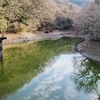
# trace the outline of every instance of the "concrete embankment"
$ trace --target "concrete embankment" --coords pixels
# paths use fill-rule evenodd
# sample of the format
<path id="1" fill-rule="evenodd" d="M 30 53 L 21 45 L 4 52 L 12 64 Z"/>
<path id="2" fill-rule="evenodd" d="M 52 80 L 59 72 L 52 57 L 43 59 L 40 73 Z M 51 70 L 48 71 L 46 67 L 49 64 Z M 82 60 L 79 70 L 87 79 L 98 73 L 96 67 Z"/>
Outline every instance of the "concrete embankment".
<path id="1" fill-rule="evenodd" d="M 92 61 L 97 63 L 100 64 L 100 42 L 95 42 L 91 40 L 87 40 L 83 42 L 77 45 L 79 46 L 77 46 L 78 52 L 79 52 L 84 56 Z"/>

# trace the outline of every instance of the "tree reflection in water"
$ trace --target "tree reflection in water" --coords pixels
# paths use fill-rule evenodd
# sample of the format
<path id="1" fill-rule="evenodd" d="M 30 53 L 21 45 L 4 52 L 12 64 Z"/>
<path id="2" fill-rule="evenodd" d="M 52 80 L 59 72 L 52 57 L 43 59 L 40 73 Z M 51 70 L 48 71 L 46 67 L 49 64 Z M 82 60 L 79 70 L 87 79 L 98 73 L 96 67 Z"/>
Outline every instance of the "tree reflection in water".
<path id="1" fill-rule="evenodd" d="M 0 65 L 0 77 L 1 75 L 0 80 L 5 76 L 4 65 L 3 67 L 3 62 L 1 62 Z"/>
<path id="2" fill-rule="evenodd" d="M 74 80 L 74 82 L 76 85 L 76 89 L 79 91 L 83 90 L 87 93 L 95 93 L 97 96 L 97 100 L 100 100 L 100 67 L 99 69 L 100 65 L 95 64 L 94 62 L 90 61 L 86 58 L 83 58 L 83 60 L 80 56 L 80 58 L 74 58 L 74 72 L 72 76 L 72 80 Z"/>
<path id="3" fill-rule="evenodd" d="M 79 39 L 67 38 L 63 38 L 58 40 L 53 41 L 49 40 L 32 43 L 27 44 L 23 44 L 13 45 L 3 50 L 5 51 L 4 56 L 5 60 L 2 62 L 0 62 L 0 100 L 7 100 L 3 98 L 6 97 L 6 99 L 8 95 L 8 97 L 13 93 L 15 93 L 20 89 L 26 84 L 28 83 L 34 78 L 45 70 L 46 66 L 51 66 L 53 62 L 55 62 L 53 58 L 61 54 L 70 54 L 74 52 L 75 50 L 75 46 L 77 42 L 81 40 Z M 75 39 L 75 43 L 74 41 Z"/>
<path id="4" fill-rule="evenodd" d="M 6 76 L 4 68 L 4 63 L 2 61 L 0 64 L 0 83 L 2 83 L 6 80 Z M 0 100 L 6 100 L 7 96 L 2 94 L 2 91 L 0 91 Z M 1 85 L 0 87 L 1 89 Z"/>

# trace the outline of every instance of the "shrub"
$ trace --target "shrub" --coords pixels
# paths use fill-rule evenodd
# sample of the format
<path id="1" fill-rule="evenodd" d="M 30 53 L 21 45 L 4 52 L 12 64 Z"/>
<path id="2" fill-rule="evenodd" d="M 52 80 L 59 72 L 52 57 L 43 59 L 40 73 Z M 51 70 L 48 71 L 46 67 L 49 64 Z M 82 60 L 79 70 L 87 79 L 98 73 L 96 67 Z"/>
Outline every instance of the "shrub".
<path id="1" fill-rule="evenodd" d="M 25 25 L 20 23 L 20 25 L 18 22 L 14 22 L 16 23 L 13 23 L 10 25 L 9 26 L 6 31 L 6 32 L 11 33 L 15 33 L 15 34 L 19 32 L 24 32 L 26 28 L 26 26 Z"/>
<path id="2" fill-rule="evenodd" d="M 50 22 L 52 23 L 48 22 L 43 22 L 45 23 L 41 23 L 40 27 L 38 27 L 38 31 L 50 30 L 54 30 L 55 28 L 54 23 Z"/>
<path id="3" fill-rule="evenodd" d="M 54 23 L 56 28 L 59 29 L 61 29 L 64 30 L 62 29 L 66 30 L 72 28 L 73 21 L 72 20 L 72 19 L 61 16 L 59 16 L 55 19 Z"/>
<path id="4" fill-rule="evenodd" d="M 92 5 L 87 11 L 83 11 L 79 16 L 75 17 L 74 22 L 74 27 L 77 33 L 86 34 L 88 35 L 90 39 L 98 40 L 99 39 L 100 40 L 99 36 L 100 38 L 100 5 Z"/>
<path id="5" fill-rule="evenodd" d="M 3 33 L 7 28 L 7 21 L 4 17 L 3 13 L 0 13 L 0 33 Z"/>

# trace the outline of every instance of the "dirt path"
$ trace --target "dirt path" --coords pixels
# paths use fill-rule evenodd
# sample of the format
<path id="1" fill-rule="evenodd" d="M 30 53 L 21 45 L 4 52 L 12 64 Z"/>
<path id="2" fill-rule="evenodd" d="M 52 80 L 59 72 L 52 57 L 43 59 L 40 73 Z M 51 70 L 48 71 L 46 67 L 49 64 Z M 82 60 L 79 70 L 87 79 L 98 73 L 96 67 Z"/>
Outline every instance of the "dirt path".
<path id="1" fill-rule="evenodd" d="M 14 34 L 5 34 L 5 37 L 7 37 L 7 40 L 5 40 L 4 39 L 3 44 L 10 44 L 23 42 L 34 41 L 49 40 L 54 40 L 58 39 L 62 37 L 79 37 L 84 38 L 81 36 L 77 36 L 73 34 L 73 31 L 61 31 L 57 30 L 53 32 L 48 34 L 43 32 L 38 32 L 38 31 L 35 33 L 28 33 Z"/>

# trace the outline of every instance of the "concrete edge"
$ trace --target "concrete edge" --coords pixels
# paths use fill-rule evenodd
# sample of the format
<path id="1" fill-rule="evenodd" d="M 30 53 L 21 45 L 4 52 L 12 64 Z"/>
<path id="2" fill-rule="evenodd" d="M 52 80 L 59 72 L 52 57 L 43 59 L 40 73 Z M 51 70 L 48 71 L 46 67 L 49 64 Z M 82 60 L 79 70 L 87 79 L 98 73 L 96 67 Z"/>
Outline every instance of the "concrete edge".
<path id="1" fill-rule="evenodd" d="M 100 64 L 100 59 L 98 57 L 90 55 L 86 52 L 81 52 L 81 50 L 85 47 L 82 46 L 83 42 L 79 44 L 78 43 L 77 48 L 78 52 L 90 60 L 96 63 Z"/>
<path id="2" fill-rule="evenodd" d="M 60 34 L 61 35 L 56 35 L 44 37 L 43 36 L 35 37 L 30 38 L 32 39 L 28 38 L 26 39 L 24 38 L 18 39 L 11 41 L 8 42 L 4 41 L 3 40 L 3 45 L 15 44 L 20 43 L 25 43 L 33 41 L 34 42 L 46 40 L 56 40 L 64 37 L 68 38 L 66 37 L 73 38 L 84 38 L 81 36 L 77 36 L 79 37 L 72 35 Z"/>

